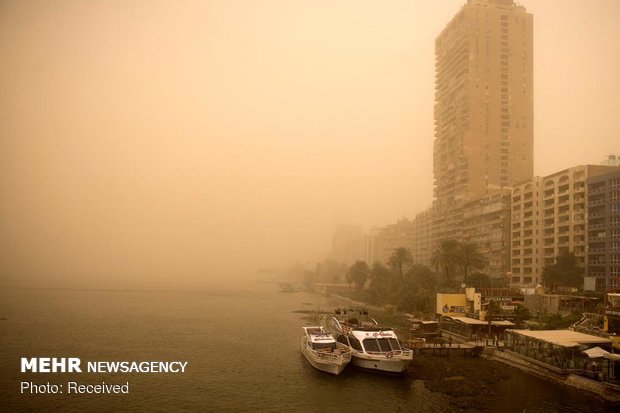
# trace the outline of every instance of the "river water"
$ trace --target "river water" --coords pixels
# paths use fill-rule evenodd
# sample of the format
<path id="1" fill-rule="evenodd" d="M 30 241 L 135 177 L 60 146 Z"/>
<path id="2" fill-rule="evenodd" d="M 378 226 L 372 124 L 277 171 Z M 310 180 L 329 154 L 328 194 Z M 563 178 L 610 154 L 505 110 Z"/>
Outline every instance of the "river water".
<path id="1" fill-rule="evenodd" d="M 10 289 L 0 290 L 0 411 L 191 411 L 330 412 L 391 411 L 440 412 L 459 411 L 447 394 L 428 390 L 414 372 L 403 378 L 385 377 L 348 368 L 341 376 L 333 377 L 314 370 L 299 353 L 300 327 L 306 323 L 296 309 L 332 309 L 324 297 L 303 293 L 280 293 L 274 284 L 253 284 L 236 289 L 189 292 Z M 603 412 L 610 408 L 591 396 L 530 376 L 499 364 L 498 368 L 510 370 L 509 378 L 499 385 L 497 392 L 483 410 L 515 412 L 569 411 L 574 412 Z M 135 373 L 29 374 L 20 372 L 20 357 L 79 357 L 84 365 L 88 361 L 188 361 L 186 373 Z M 130 394 L 20 394 L 21 381 L 31 381 L 37 384 L 64 384 L 74 380 L 81 384 L 130 383 Z M 479 363 L 493 363 L 482 359 Z"/>

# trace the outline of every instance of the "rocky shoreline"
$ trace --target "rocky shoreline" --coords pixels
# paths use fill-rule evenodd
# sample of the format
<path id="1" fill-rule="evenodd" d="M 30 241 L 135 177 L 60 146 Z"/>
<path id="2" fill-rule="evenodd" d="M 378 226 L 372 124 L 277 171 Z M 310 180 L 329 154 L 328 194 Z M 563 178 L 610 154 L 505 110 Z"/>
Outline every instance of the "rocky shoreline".
<path id="1" fill-rule="evenodd" d="M 444 357 L 425 356 L 423 357 L 414 357 L 409 372 L 410 376 L 415 380 L 422 380 L 429 391 L 442 393 L 449 397 L 452 405 L 460 409 L 476 411 L 488 410 L 494 398 L 498 393 L 497 389 L 499 381 L 504 381 L 510 379 L 510 373 L 497 364 L 480 358 L 454 357 L 448 359 Z"/>
<path id="2" fill-rule="evenodd" d="M 510 401 L 517 397 L 527 397 L 531 399 L 531 411 L 557 411 L 553 407 L 544 404 L 545 395 L 551 392 L 564 399 L 570 399 L 575 406 L 581 406 L 574 411 L 612 411 L 618 409 L 619 404 L 607 401 L 590 393 L 572 388 L 562 384 L 531 375 L 517 368 L 506 365 L 497 361 L 476 357 L 453 357 L 449 358 L 426 355 L 422 357 L 414 357 L 409 370 L 409 377 L 415 381 L 422 381 L 426 389 L 434 393 L 442 394 L 456 411 L 470 412 L 493 411 L 511 411 Z M 540 394 L 520 394 L 520 388 L 525 389 L 527 383 L 531 384 L 535 381 L 540 387 Z"/>

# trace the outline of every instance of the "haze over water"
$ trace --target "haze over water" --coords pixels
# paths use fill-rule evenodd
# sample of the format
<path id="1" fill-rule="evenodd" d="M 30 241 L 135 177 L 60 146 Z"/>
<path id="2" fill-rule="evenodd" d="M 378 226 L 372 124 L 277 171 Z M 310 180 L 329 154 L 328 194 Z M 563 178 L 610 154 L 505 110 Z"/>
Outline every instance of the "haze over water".
<path id="1" fill-rule="evenodd" d="M 332 310 L 333 302 L 327 303 L 322 296 L 303 293 L 288 294 L 279 292 L 274 284 L 256 284 L 234 289 L 184 292 L 0 289 L 0 364 L 4 368 L 0 380 L 0 403 L 4 411 L 271 411 L 317 412 L 390 411 L 443 412 L 459 411 L 449 396 L 428 391 L 414 370 L 405 378 L 387 377 L 358 371 L 349 366 L 341 376 L 333 377 L 317 371 L 304 359 L 299 350 L 301 326 L 308 324 L 296 310 Z M 582 412 L 605 412 L 605 406 L 591 396 L 562 387 L 498 364 L 508 378 L 502 381 L 497 393 L 480 399 L 483 407 L 475 411 Z M 24 374 L 19 372 L 19 357 L 79 357 L 84 364 L 88 361 L 188 361 L 187 374 Z M 23 379 L 38 383 L 62 383 L 73 379 L 85 384 L 130 382 L 130 395 L 37 395 L 19 394 L 19 384 Z"/>
<path id="2" fill-rule="evenodd" d="M 326 256 L 335 224 L 385 225 L 420 211 L 431 202 L 434 84 L 434 40 L 465 0 L 380 2 L 351 0 L 185 1 L 0 1 L 0 252 L 0 284 L 41 287 L 192 288 L 251 278 L 258 268 L 279 269 L 297 261 L 318 261 Z M 619 152 L 620 121 L 617 115 L 617 97 L 620 93 L 619 1 L 611 0 L 575 1 L 556 0 L 522 1 L 535 20 L 535 174 L 544 175 L 572 165 L 600 162 L 608 152 Z"/>

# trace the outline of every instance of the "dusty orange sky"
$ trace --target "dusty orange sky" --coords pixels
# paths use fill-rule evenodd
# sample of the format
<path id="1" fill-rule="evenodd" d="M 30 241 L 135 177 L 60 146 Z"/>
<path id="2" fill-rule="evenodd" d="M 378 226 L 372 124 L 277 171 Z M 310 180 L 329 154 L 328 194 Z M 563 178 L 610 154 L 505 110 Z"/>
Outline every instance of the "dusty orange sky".
<path id="1" fill-rule="evenodd" d="M 253 275 L 256 269 L 324 258 L 329 248 L 333 227 L 340 222 L 381 226 L 418 213 L 432 201 L 434 39 L 465 1 L 266 0 L 262 1 L 5 1 L 0 2 L 0 278 L 28 285 L 116 285 L 139 286 L 197 285 L 217 279 Z M 542 176 L 576 164 L 598 163 L 610 152 L 620 153 L 620 119 L 617 100 L 620 95 L 620 2 L 613 0 L 521 1 L 534 16 L 535 68 L 535 173 Z"/>

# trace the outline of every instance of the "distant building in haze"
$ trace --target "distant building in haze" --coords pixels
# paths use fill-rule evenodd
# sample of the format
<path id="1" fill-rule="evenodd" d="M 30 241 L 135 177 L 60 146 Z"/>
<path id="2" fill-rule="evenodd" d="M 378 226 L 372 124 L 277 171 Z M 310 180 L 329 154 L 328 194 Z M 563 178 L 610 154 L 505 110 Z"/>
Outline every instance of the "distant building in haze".
<path id="1" fill-rule="evenodd" d="M 524 8 L 509 0 L 469 0 L 435 40 L 436 63 L 434 169 L 434 189 L 435 205 L 441 213 L 484 195 L 488 191 L 510 186 L 533 177 L 533 18 Z"/>
<path id="2" fill-rule="evenodd" d="M 620 166 L 620 155 L 613 154 L 609 154 L 605 160 L 604 160 L 600 163 L 601 165 L 614 166 Z"/>
<path id="3" fill-rule="evenodd" d="M 431 259 L 433 244 L 433 234 L 432 230 L 433 220 L 433 214 L 432 207 L 430 207 L 416 215 L 413 221 L 414 231 L 414 236 L 412 250 L 413 259 L 416 264 L 421 264 L 431 266 Z"/>
<path id="4" fill-rule="evenodd" d="M 330 258 L 338 262 L 349 265 L 353 264 L 357 255 L 357 248 L 359 241 L 363 234 L 362 227 L 354 225 L 338 225 L 335 230 L 332 239 L 332 250 L 330 256 Z"/>
<path id="5" fill-rule="evenodd" d="M 377 228 L 373 228 L 369 233 L 361 235 L 355 243 L 354 248 L 354 261 L 365 261 L 370 267 L 375 261 L 375 245 Z"/>
<path id="6" fill-rule="evenodd" d="M 413 252 L 415 241 L 415 227 L 412 221 L 404 218 L 394 223 L 378 229 L 375 238 L 374 248 L 375 254 L 375 260 L 387 265 L 389 262 L 389 258 L 397 248 L 405 248 Z"/>

